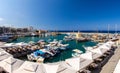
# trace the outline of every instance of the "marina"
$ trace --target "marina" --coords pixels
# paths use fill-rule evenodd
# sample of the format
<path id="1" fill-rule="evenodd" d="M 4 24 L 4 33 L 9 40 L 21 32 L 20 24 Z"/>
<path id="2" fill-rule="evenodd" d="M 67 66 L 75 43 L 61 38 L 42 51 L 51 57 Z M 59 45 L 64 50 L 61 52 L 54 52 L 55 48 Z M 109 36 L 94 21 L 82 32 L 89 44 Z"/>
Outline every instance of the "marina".
<path id="1" fill-rule="evenodd" d="M 10 56 L 10 59 L 17 59 L 21 61 L 22 62 L 26 61 L 36 63 L 43 64 L 45 68 L 49 67 L 45 65 L 51 64 L 55 65 L 55 63 L 58 63 L 57 66 L 62 64 L 63 62 L 70 70 L 68 71 L 73 70 L 72 73 L 77 72 L 83 73 L 88 71 L 89 72 L 96 72 L 96 68 L 98 71 L 99 67 L 105 66 L 104 65 L 108 60 L 114 53 L 114 52 L 117 47 L 119 39 L 119 34 L 113 33 L 84 33 L 77 31 L 79 32 L 69 32 L 65 33 L 59 32 L 59 34 L 58 34 L 55 32 L 50 32 L 49 31 L 49 35 L 45 36 L 39 36 L 35 34 L 31 36 L 20 36 L 15 39 L 17 40 L 14 40 L 7 42 L 2 41 L 0 47 L 2 48 L 1 50 L 5 52 L 1 52 L 1 57 L 3 53 L 9 54 L 5 56 L 4 55 L 2 59 L 4 59 L 4 57 L 6 61 L 7 56 Z M 47 32 L 43 34 L 45 35 L 48 34 L 48 32 Z M 77 63 L 72 63 L 74 61 Z M 70 69 L 68 65 L 72 66 L 70 67 Z M 51 34 L 55 33 L 54 34 L 54 35 Z M 109 34 L 109 38 L 108 36 Z M 80 66 L 79 64 L 80 62 Z M 84 64 L 85 63 L 87 64 Z M 51 68 L 51 65 L 50 66 Z"/>
<path id="2" fill-rule="evenodd" d="M 97 45 L 97 43 L 94 45 L 90 46 L 88 46 L 89 49 L 91 46 L 91 49 L 84 51 L 86 52 L 80 51 L 82 49 L 71 49 L 72 53 L 74 50 L 75 54 L 71 53 L 71 57 L 64 58 L 60 59 L 62 60 L 57 61 L 53 61 L 55 59 L 51 59 L 52 60 L 52 63 L 49 62 L 51 61 L 44 63 L 40 63 L 45 60 L 43 59 L 45 58 L 43 58 L 46 51 L 45 49 L 39 49 L 39 50 L 34 48 L 33 50 L 29 49 L 30 50 L 29 53 L 33 53 L 36 56 L 40 56 L 39 59 L 38 58 L 36 62 L 31 62 L 24 59 L 24 60 L 16 58 L 12 58 L 15 57 L 4 50 L 6 49 L 2 47 L 4 49 L 0 49 L 1 50 L 0 55 L 1 62 L 0 66 L 4 68 L 4 69 L 1 70 L 7 71 L 11 73 L 16 73 L 16 72 L 18 73 L 23 71 L 24 72 L 28 72 L 28 70 L 35 70 L 30 68 L 31 67 L 34 65 L 34 69 L 37 65 L 39 67 L 37 68 L 36 68 L 38 72 L 43 73 L 44 73 L 44 70 L 45 72 L 46 70 L 46 73 L 51 73 L 55 72 L 55 73 L 63 71 L 61 72 L 64 73 L 68 73 L 68 72 L 70 73 L 69 71 L 71 71 L 71 73 L 74 73 L 78 72 L 81 73 L 91 72 L 93 73 L 100 72 L 99 69 L 103 67 L 101 66 L 104 66 L 109 59 L 114 53 L 114 52 L 118 47 L 117 45 L 119 44 L 117 39 L 116 37 L 116 41 L 114 37 L 114 42 L 111 38 L 111 40 L 101 44 L 101 43 Z M 14 67 L 15 64 L 17 68 L 14 68 L 13 66 L 13 70 L 9 70 L 8 68 L 3 65 L 6 64 L 10 64 L 6 62 L 9 62 L 9 60 L 11 64 L 12 62 Z M 7 47 L 10 47 L 12 45 L 17 45 L 21 46 L 19 45 L 25 46 L 22 48 L 25 48 L 26 44 L 28 47 L 28 44 L 26 43 L 17 43 L 15 44 L 10 44 L 8 45 L 7 43 L 7 46 L 5 45 Z M 53 43 L 52 44 L 60 41 L 54 40 L 51 42 L 49 42 L 50 44 Z M 62 50 L 61 54 L 62 53 L 67 51 L 67 53 L 68 53 L 67 49 L 65 50 Z M 47 72 L 47 71 L 50 71 L 48 70 L 52 70 L 52 71 L 51 72 Z M 38 41 L 41 42 L 43 42 L 43 40 Z M 42 69 L 42 67 L 46 69 L 47 70 Z M 84 44 L 86 47 L 87 48 L 87 45 Z M 61 69 L 65 68 L 66 69 L 62 70 Z M 96 48 L 95 45 L 98 46 Z M 62 56 L 64 57 L 64 55 L 60 55 Z M 41 57 L 40 55 L 38 54 L 41 54 Z M 59 53 L 58 55 L 60 56 Z M 48 60 L 49 60 L 49 59 L 45 59 Z M 24 67 L 27 66 L 26 68 Z M 82 41 L 81 43 L 83 43 Z M 82 44 L 81 46 L 83 46 Z M 56 58 L 55 56 L 54 58 Z M 74 60 L 74 64 L 73 62 Z M 29 45 L 30 47 L 30 44 Z M 14 62 L 16 63 L 13 63 Z M 62 65 L 62 68 L 61 67 Z M 53 70 L 52 69 L 55 69 Z"/>
<path id="3" fill-rule="evenodd" d="M 0 73 L 120 73 L 120 18 L 120 0 L 46 0 L 10 0 L 0 0 Z"/>
<path id="4" fill-rule="evenodd" d="M 55 62 L 62 61 L 68 58 L 71 58 L 72 57 L 72 53 L 73 51 L 72 50 L 77 48 L 78 49 L 82 51 L 83 52 L 85 52 L 85 49 L 81 46 L 85 45 L 86 46 L 91 46 L 91 47 L 96 45 L 97 43 L 91 41 L 87 42 L 78 43 L 78 42 L 74 40 L 72 41 L 63 41 L 65 40 L 62 41 L 64 45 L 65 43 L 66 45 L 69 44 L 66 50 L 60 50 L 58 51 L 62 51 L 53 57 L 48 58 L 50 59 L 45 59 L 44 63 L 45 62 Z M 10 43 L 17 43 L 21 42 L 28 43 L 32 41 L 37 42 L 40 40 L 42 40 L 50 42 L 51 43 L 47 45 L 46 44 L 47 48 L 50 44 L 55 43 L 57 42 L 57 40 L 61 41 L 64 37 L 65 35 L 66 37 L 66 34 L 62 34 L 62 35 L 55 36 L 43 37 L 45 38 L 41 37 L 23 37 L 19 38 L 16 40 Z M 24 59 L 28 60 L 27 55 L 25 56 L 24 54 L 21 58 L 20 56 L 21 59 L 26 60 Z M 40 49 L 40 45 L 39 47 L 35 49 L 28 52 L 28 54 L 29 54 L 38 49 Z M 61 45 L 57 44 L 59 45 L 53 48 L 56 48 L 60 46 Z M 52 55 L 50 52 L 48 53 Z M 54 40 L 55 38 L 56 40 L 56 41 Z M 30 47 L 27 48 L 30 49 Z M 41 50 L 43 51 L 42 48 Z M 61 46 L 60 48 L 62 48 Z M 34 49 L 34 46 L 33 47 Z"/>

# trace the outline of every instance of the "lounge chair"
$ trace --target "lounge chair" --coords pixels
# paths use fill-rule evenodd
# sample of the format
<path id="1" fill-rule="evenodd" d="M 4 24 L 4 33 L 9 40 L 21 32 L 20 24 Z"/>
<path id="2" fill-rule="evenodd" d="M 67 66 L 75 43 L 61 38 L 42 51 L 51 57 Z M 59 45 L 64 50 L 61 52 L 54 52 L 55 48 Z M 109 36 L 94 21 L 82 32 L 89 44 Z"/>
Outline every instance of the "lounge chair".
<path id="1" fill-rule="evenodd" d="M 88 66 L 88 70 L 92 70 L 97 68 L 98 66 L 98 64 L 94 63 L 93 63 Z"/>
<path id="2" fill-rule="evenodd" d="M 107 55 L 109 55 L 111 54 L 111 51 L 109 52 L 104 53 Z"/>
<path id="3" fill-rule="evenodd" d="M 99 58 L 102 58 L 104 60 L 107 56 L 108 55 L 104 54 Z"/>
<path id="4" fill-rule="evenodd" d="M 98 58 L 94 60 L 95 63 L 99 63 L 104 59 L 100 58 Z"/>
<path id="5" fill-rule="evenodd" d="M 81 71 L 78 71 L 78 73 L 91 73 L 91 71 L 85 69 Z"/>

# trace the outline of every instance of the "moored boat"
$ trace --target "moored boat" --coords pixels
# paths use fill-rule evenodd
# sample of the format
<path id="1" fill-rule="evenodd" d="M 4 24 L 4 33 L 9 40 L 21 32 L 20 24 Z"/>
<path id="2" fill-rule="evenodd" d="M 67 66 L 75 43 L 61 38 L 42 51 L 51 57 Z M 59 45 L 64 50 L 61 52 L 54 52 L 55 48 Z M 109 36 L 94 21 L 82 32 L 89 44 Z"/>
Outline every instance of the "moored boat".
<path id="1" fill-rule="evenodd" d="M 64 37 L 65 42 L 66 41 L 71 41 L 75 39 L 75 35 L 71 34 L 70 34 Z"/>
<path id="2" fill-rule="evenodd" d="M 78 49 L 73 49 L 75 50 L 71 50 L 73 51 L 72 56 L 72 57 L 76 57 L 80 56 L 83 52 L 82 51 Z"/>
<path id="3" fill-rule="evenodd" d="M 9 42 L 17 39 L 16 35 L 15 37 L 14 34 L 10 33 L 5 33 L 0 36 L 0 41 L 5 42 Z"/>
<path id="4" fill-rule="evenodd" d="M 80 32 L 76 33 L 76 38 L 75 38 L 77 42 L 86 42 L 90 40 L 89 38 L 84 38 Z"/>

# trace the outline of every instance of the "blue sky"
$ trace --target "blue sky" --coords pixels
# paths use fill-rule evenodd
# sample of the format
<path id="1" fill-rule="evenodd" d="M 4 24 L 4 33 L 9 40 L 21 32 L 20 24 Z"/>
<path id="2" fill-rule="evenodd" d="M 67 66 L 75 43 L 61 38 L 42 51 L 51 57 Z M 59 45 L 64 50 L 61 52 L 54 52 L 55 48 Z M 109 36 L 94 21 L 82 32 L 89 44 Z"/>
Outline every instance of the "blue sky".
<path id="1" fill-rule="evenodd" d="M 113 30 L 115 29 L 115 25 L 116 23 L 118 27 L 117 27 L 119 30 L 120 26 L 120 0 L 0 0 L 0 26 L 7 26 L 18 27 L 22 27 L 35 26 L 33 27 L 38 29 L 57 30 L 98 30 L 107 30 L 107 26 L 108 24 L 110 25 L 110 29 Z"/>

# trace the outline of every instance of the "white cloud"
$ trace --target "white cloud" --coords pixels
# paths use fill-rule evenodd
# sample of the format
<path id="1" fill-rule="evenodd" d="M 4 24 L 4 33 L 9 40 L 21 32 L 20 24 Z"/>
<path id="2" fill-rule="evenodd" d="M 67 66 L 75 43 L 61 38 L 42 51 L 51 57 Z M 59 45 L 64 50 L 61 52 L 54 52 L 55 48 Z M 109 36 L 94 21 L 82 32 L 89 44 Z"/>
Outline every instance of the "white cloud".
<path id="1" fill-rule="evenodd" d="M 1 18 L 0 17 L 0 21 L 3 21 L 5 19 Z"/>

